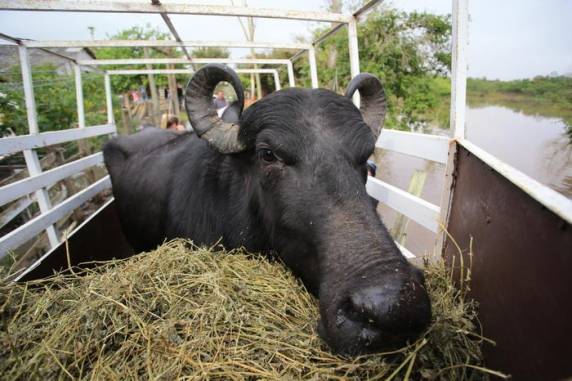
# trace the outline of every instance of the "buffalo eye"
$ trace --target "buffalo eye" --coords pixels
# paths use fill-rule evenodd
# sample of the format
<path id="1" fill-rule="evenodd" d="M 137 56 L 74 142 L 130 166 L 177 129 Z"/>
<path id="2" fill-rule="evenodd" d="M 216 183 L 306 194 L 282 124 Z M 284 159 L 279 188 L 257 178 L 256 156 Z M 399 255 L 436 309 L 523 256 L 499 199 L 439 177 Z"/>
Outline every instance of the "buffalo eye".
<path id="1" fill-rule="evenodd" d="M 261 149 L 257 152 L 259 158 L 266 163 L 272 163 L 276 161 L 277 159 L 272 150 L 268 149 Z"/>

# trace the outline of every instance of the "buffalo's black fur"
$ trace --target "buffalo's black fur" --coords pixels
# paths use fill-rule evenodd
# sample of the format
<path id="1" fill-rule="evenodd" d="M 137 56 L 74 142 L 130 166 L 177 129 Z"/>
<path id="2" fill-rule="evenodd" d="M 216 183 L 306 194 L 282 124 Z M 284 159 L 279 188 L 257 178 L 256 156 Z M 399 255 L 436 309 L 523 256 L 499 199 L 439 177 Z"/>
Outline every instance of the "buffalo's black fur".
<path id="1" fill-rule="evenodd" d="M 276 251 L 280 257 L 320 299 L 322 335 L 336 351 L 355 353 L 389 346 L 395 337 L 399 339 L 418 332 L 428 322 L 428 302 L 423 290 L 422 276 L 406 262 L 381 222 L 365 189 L 367 159 L 373 153 L 375 138 L 351 100 L 326 90 L 286 89 L 269 95 L 246 110 L 240 117 L 239 139 L 248 148 L 242 153 L 223 155 L 209 148 L 208 144 L 193 133 L 178 134 L 158 129 L 147 129 L 137 135 L 113 139 L 104 148 L 105 162 L 111 175 L 115 197 L 125 235 L 137 251 L 152 249 L 167 238 L 190 237 L 195 243 L 211 245 L 221 239 L 224 246 L 230 248 L 243 246 L 252 251 Z M 401 305 L 400 314 L 384 312 L 388 303 Z M 402 327 L 388 337 L 388 333 L 394 326 Z M 373 322 L 383 328 L 369 327 Z M 384 287 L 386 281 L 394 286 Z"/>

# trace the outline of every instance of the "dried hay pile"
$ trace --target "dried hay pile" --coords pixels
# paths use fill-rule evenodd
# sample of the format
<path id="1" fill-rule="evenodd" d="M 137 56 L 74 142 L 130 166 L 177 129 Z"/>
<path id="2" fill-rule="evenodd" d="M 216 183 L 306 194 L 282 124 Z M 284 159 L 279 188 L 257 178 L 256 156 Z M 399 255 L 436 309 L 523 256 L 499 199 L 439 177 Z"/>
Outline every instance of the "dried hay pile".
<path id="1" fill-rule="evenodd" d="M 486 378 L 492 371 L 481 368 L 480 336 L 476 331 L 474 305 L 464 300 L 462 293 L 455 289 L 443 264 L 427 266 L 427 280 L 433 305 L 434 321 L 428 332 L 414 344 L 393 353 L 369 355 L 348 360 L 331 354 L 316 334 L 318 314 L 316 301 L 282 265 L 236 250 L 230 252 L 193 248 L 183 241 L 172 241 L 153 251 L 125 260 L 108 262 L 94 270 L 83 270 L 81 274 L 56 275 L 50 279 L 24 284 L 0 285 L 0 374 L 6 380 L 53 379 L 90 379 L 109 380 L 140 379 L 309 379 L 313 380 L 348 379 L 416 380 L 421 379 L 465 380 Z"/>

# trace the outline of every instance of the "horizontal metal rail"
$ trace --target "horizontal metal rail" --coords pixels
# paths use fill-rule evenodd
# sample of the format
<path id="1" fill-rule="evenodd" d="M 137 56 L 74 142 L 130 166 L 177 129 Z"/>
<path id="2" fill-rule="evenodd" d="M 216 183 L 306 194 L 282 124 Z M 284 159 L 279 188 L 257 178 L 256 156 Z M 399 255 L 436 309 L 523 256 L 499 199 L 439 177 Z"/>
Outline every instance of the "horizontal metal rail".
<path id="1" fill-rule="evenodd" d="M 0 218 L 0 228 L 2 228 L 30 206 L 34 202 L 36 202 L 35 197 L 24 197 L 11 205 L 3 211 L 3 215 Z"/>
<path id="2" fill-rule="evenodd" d="M 111 47 L 180 47 L 181 43 L 171 40 L 66 40 L 38 41 L 33 41 L 21 40 L 22 44 L 30 48 L 65 48 L 69 47 L 80 48 Z M 216 47 L 239 48 L 283 49 L 310 49 L 313 45 L 304 43 L 289 43 L 267 42 L 235 41 L 182 41 L 182 45 L 189 47 Z"/>
<path id="3" fill-rule="evenodd" d="M 331 36 L 339 31 L 343 27 L 349 23 L 349 20 L 348 23 L 339 23 L 333 26 L 329 29 L 313 40 L 311 45 L 315 47 Z M 353 15 L 349 17 L 357 19 L 365 13 L 384 0 L 371 0 L 353 13 Z M 289 60 L 294 61 L 301 57 L 304 52 L 303 49 L 295 54 Z"/>
<path id="4" fill-rule="evenodd" d="M 443 136 L 415 133 L 384 129 L 381 133 L 379 139 L 377 140 L 376 147 L 396 152 L 407 155 L 418 157 L 443 164 L 447 163 L 450 138 Z"/>
<path id="5" fill-rule="evenodd" d="M 97 194 L 111 187 L 111 183 L 109 175 L 104 177 L 86 188 L 70 197 L 61 203 L 55 206 L 47 212 L 43 213 L 0 238 L 0 258 L 4 257 L 9 251 L 14 249 L 31 239 L 41 232 L 48 226 L 54 224 L 66 215 L 74 210 L 93 197 Z"/>
<path id="6" fill-rule="evenodd" d="M 563 195 L 523 173 L 472 143 L 465 139 L 458 139 L 458 143 L 469 151 L 496 171 L 530 196 L 539 202 L 545 207 L 572 225 L 572 201 Z"/>
<path id="7" fill-rule="evenodd" d="M 68 177 L 76 174 L 90 167 L 103 163 L 103 152 L 99 152 L 80 159 L 60 166 L 44 172 L 35 176 L 31 176 L 16 182 L 4 186 L 0 188 L 0 206 L 29 194 L 44 187 L 49 187 L 58 182 Z"/>
<path id="8" fill-rule="evenodd" d="M 106 124 L 89 127 L 68 129 L 59 131 L 46 132 L 37 134 L 3 138 L 0 141 L 0 155 L 10 154 L 16 152 L 44 147 L 56 144 L 108 134 L 116 133 L 116 126 L 113 124 Z"/>
<path id="9" fill-rule="evenodd" d="M 195 70 L 188 68 L 190 69 L 142 69 L 112 70 L 108 70 L 106 73 L 110 75 L 132 75 L 155 74 L 186 74 L 193 73 Z M 274 74 L 278 72 L 276 69 L 236 69 L 238 70 L 233 70 L 239 74 L 253 74 L 257 73 L 262 74 Z"/>
<path id="10" fill-rule="evenodd" d="M 26 43 L 34 43 L 37 41 L 29 40 L 23 40 L 19 38 L 12 37 L 6 34 L 0 33 L 0 39 L 12 42 L 20 46 L 26 46 Z M 46 53 L 66 60 L 73 63 L 77 64 L 76 59 L 60 53 L 51 50 L 47 48 L 41 47 L 37 48 Z M 90 71 L 101 72 L 100 70 L 94 67 L 89 67 Z"/>
<path id="11" fill-rule="evenodd" d="M 145 1 L 129 1 L 88 1 L 42 0 L 15 1 L 11 0 L 0 0 L 0 10 L 41 11 L 82 12 L 115 13 L 147 13 L 158 14 L 162 13 L 171 14 L 203 15 L 214 16 L 233 16 L 301 20 L 327 22 L 349 22 L 350 16 L 336 13 L 259 8 L 241 7 L 237 6 L 205 5 L 182 3 L 163 3 L 159 5 L 153 5 Z"/>
<path id="12" fill-rule="evenodd" d="M 416 256 L 403 246 L 399 243 L 396 240 L 395 242 L 396 246 L 397 246 L 404 256 L 404 257 L 408 259 L 417 258 Z"/>
<path id="13" fill-rule="evenodd" d="M 198 58 L 191 61 L 183 58 L 141 58 L 139 59 L 110 59 L 88 60 L 79 60 L 77 64 L 84 65 L 91 65 L 95 66 L 108 65 L 124 65 L 147 64 L 189 64 L 193 63 L 204 64 L 210 63 L 231 64 L 276 64 L 287 65 L 290 61 L 287 59 L 272 59 L 224 58 Z"/>
<path id="14" fill-rule="evenodd" d="M 372 177 L 368 177 L 366 188 L 369 194 L 373 197 L 391 208 L 413 220 L 417 223 L 431 231 L 437 233 L 439 230 L 439 223 L 440 209 L 439 207 L 409 193 L 394 186 Z"/>
<path id="15" fill-rule="evenodd" d="M 67 238 L 71 240 L 74 235 L 79 232 L 95 218 L 99 215 L 99 213 L 107 208 L 115 200 L 112 196 L 109 200 L 108 200 L 82 222 L 71 232 L 67 233 Z M 35 261 L 14 278 L 14 282 L 18 282 L 34 269 L 38 267 L 42 262 L 52 254 L 52 250 L 49 250 L 38 259 Z"/>

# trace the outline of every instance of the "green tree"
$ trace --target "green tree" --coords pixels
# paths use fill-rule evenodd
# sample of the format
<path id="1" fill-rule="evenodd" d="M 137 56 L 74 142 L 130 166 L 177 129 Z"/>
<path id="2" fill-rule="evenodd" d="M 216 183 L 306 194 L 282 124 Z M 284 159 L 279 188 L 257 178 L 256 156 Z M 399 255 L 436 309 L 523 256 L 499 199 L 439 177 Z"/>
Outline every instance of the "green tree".
<path id="1" fill-rule="evenodd" d="M 438 122 L 442 125 L 448 125 L 448 113 L 442 111 L 448 107 L 450 88 L 448 77 L 451 59 L 450 54 L 451 24 L 450 17 L 417 12 L 407 13 L 388 7 L 384 7 L 379 10 L 371 12 L 358 26 L 358 40 L 360 55 L 360 70 L 377 76 L 382 80 L 389 100 L 388 115 L 385 125 L 390 128 L 408 129 L 411 124 L 429 122 Z M 351 79 L 347 33 L 340 31 L 320 44 L 316 50 L 320 86 L 329 88 L 342 93 Z M 298 86 L 310 86 L 308 58 L 304 55 L 295 62 L 295 72 Z M 327 28 L 319 28 L 313 31 L 314 39 L 322 34 Z"/>
<path id="2" fill-rule="evenodd" d="M 42 66 L 35 66 L 32 71 L 35 98 L 37 109 L 38 124 L 41 131 L 51 131 L 72 128 L 77 126 L 77 108 L 75 86 L 75 81 L 73 75 L 59 74 L 54 65 L 46 65 Z M 14 66 L 1 76 L 0 83 L 0 133 L 4 135 L 12 131 L 17 134 L 28 134 L 28 128 L 25 103 L 19 66 Z M 97 73 L 83 72 L 82 81 L 84 97 L 84 106 L 87 126 L 104 123 L 106 119 L 104 86 L 103 76 Z"/>
<path id="3" fill-rule="evenodd" d="M 165 40 L 169 39 L 170 35 L 150 26 L 150 23 L 143 26 L 135 26 L 121 31 L 114 35 L 108 36 L 109 39 L 118 40 Z M 97 48 L 94 51 L 98 59 L 117 59 L 140 58 L 145 58 L 145 52 L 143 47 L 126 47 L 124 48 L 112 47 L 106 48 Z M 148 79 L 147 75 L 123 75 L 119 76 L 112 76 L 112 85 L 114 93 L 122 93 L 148 85 Z M 148 48 L 149 58 L 182 57 L 182 52 L 173 48 Z M 158 87 L 167 86 L 167 80 L 166 76 L 156 76 L 156 83 Z M 107 69 L 125 69 L 124 65 L 111 65 L 104 67 Z M 146 69 L 146 65 L 130 65 L 129 69 Z"/>
<path id="4" fill-rule="evenodd" d="M 192 50 L 192 56 L 195 58 L 227 58 L 230 56 L 230 52 L 228 49 L 219 47 L 200 47 Z"/>

